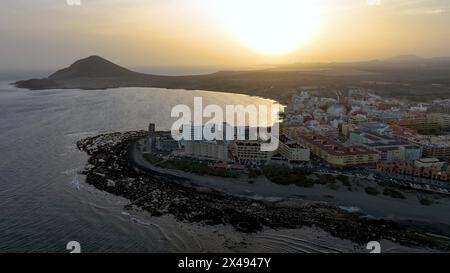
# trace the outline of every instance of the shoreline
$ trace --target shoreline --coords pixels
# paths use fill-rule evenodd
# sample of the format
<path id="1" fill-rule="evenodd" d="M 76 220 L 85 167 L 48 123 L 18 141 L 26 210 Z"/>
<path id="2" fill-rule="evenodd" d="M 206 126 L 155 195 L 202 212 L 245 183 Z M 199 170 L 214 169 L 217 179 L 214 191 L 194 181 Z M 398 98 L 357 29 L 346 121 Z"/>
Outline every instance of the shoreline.
<path id="1" fill-rule="evenodd" d="M 257 94 L 247 93 L 240 91 L 222 89 L 218 88 L 216 91 L 214 88 L 208 89 L 188 88 L 182 88 L 158 86 L 127 86 L 101 87 L 86 88 L 80 87 L 52 87 L 34 88 L 21 86 L 18 81 L 14 82 L 5 81 L 8 85 L 12 86 L 17 89 L 24 89 L 30 91 L 35 91 L 68 90 L 95 91 L 96 90 L 110 90 L 124 88 L 139 88 L 146 89 L 151 88 L 162 89 L 170 91 L 175 91 L 204 92 L 223 93 L 235 95 L 239 95 L 253 97 L 261 99 L 270 101 L 270 103 L 279 104 L 283 107 L 285 107 L 289 101 L 279 97 L 275 96 L 265 96 L 261 94 Z"/>
<path id="2" fill-rule="evenodd" d="M 86 176 L 86 182 L 100 190 L 124 197 L 130 201 L 125 209 L 141 209 L 156 217 L 168 214 L 173 215 L 177 221 L 199 223 L 210 225 L 231 225 L 235 230 L 246 233 L 259 232 L 266 228 L 278 229 L 283 228 L 291 229 L 303 227 L 317 227 L 340 239 L 346 239 L 359 244 L 364 244 L 373 240 L 388 240 L 405 245 L 412 246 L 429 247 L 445 251 L 450 251 L 450 245 L 446 242 L 425 234 L 424 232 L 409 228 L 393 221 L 368 219 L 357 213 L 349 213 L 342 209 L 324 204 L 295 200 L 286 200 L 270 202 L 240 198 L 211 190 L 199 189 L 174 183 L 170 179 L 144 174 L 139 174 L 131 168 L 128 162 L 128 153 L 129 145 L 135 140 L 146 135 L 144 131 L 105 134 L 80 140 L 77 144 L 78 149 L 86 152 L 89 156 L 88 164 L 83 172 Z"/>

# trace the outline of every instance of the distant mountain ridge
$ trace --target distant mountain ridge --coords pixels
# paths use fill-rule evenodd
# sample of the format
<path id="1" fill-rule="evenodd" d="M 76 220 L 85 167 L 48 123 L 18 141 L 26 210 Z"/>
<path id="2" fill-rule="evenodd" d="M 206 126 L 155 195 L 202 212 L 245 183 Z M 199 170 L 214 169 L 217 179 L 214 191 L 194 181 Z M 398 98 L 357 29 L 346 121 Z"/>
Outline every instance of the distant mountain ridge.
<path id="1" fill-rule="evenodd" d="M 320 89 L 324 90 L 347 89 L 351 86 L 371 89 L 376 93 L 383 95 L 406 97 L 417 99 L 450 98 L 450 57 L 434 58 L 423 58 L 413 55 L 404 55 L 385 60 L 375 60 L 362 62 L 344 63 L 290 64 L 267 69 L 236 71 L 222 71 L 210 74 L 185 76 L 166 76 L 138 73 L 118 65 L 99 56 L 94 55 L 77 61 L 68 67 L 57 71 L 46 78 L 25 80 L 14 82 L 16 87 L 34 90 L 45 89 L 103 89 L 123 87 L 152 87 L 172 89 L 200 90 L 219 91 L 260 96 L 286 102 L 290 100 L 291 95 L 301 89 Z M 330 91 L 333 97 L 335 92 Z"/>
<path id="2" fill-rule="evenodd" d="M 405 55 L 401 55 L 390 58 L 384 61 L 392 62 L 401 61 L 424 61 L 422 60 L 426 59 L 419 56 L 411 54 L 407 54 Z"/>
<path id="3" fill-rule="evenodd" d="M 278 68 L 283 68 L 290 67 L 291 69 L 297 67 L 302 68 L 315 67 L 313 68 L 321 67 L 325 68 L 330 67 L 342 67 L 365 68 L 392 67 L 401 66 L 423 66 L 425 65 L 430 66 L 439 65 L 437 66 L 445 65 L 450 68 L 450 56 L 437 57 L 429 58 L 424 58 L 416 55 L 410 54 L 405 55 L 401 55 L 386 59 L 383 60 L 377 59 L 366 61 L 344 62 L 317 63 L 299 63 L 287 64 L 278 66 Z"/>

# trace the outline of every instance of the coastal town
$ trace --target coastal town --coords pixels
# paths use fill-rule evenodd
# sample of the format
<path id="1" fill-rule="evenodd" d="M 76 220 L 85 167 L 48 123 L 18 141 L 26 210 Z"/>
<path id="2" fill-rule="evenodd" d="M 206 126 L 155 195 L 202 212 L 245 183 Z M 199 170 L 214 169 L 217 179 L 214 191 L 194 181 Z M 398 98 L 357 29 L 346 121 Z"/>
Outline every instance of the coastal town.
<path id="1" fill-rule="evenodd" d="M 446 194 L 450 193 L 450 171 L 449 167 L 450 151 L 450 113 L 444 101 L 435 101 L 428 103 L 412 103 L 402 100 L 377 96 L 364 89 L 351 89 L 344 92 L 336 91 L 336 98 L 319 97 L 312 95 L 307 91 L 300 91 L 295 94 L 282 115 L 283 119 L 281 126 L 278 149 L 274 151 L 261 151 L 262 140 L 185 140 L 177 141 L 173 139 L 170 132 L 157 132 L 154 124 L 150 123 L 147 137 L 140 140 L 139 150 L 146 160 L 161 169 L 176 169 L 189 173 L 236 178 L 244 176 L 251 180 L 261 175 L 266 175 L 273 166 L 286 170 L 286 174 L 307 173 L 319 173 L 353 177 L 362 176 L 374 181 L 381 181 L 412 189 Z M 299 175 L 297 181 L 280 181 L 286 184 L 303 184 Z M 248 136 L 249 127 L 242 128 Z"/>
<path id="2" fill-rule="evenodd" d="M 446 132 L 449 128 L 447 113 L 433 111 L 433 104 L 412 104 L 376 96 L 359 90 L 350 97 L 327 98 L 314 96 L 303 91 L 294 96 L 282 115 L 278 149 L 274 151 L 262 151 L 263 140 L 175 140 L 170 131 L 158 131 L 155 123 L 150 123 L 147 130 L 111 133 L 86 138 L 77 142 L 78 148 L 90 156 L 84 171 L 86 182 L 99 189 L 129 199 L 126 210 L 144 210 L 154 217 L 170 214 L 178 220 L 213 225 L 232 225 L 238 232 L 251 233 L 260 231 L 266 228 L 296 228 L 309 225 L 322 228 L 334 236 L 360 244 L 368 241 L 385 239 L 412 246 L 419 245 L 442 250 L 449 249 L 446 240 L 434 235 L 440 232 L 437 226 L 424 226 L 423 220 L 446 221 L 449 187 L 449 177 Z M 395 214 L 401 219 L 408 219 L 408 225 L 389 216 Z M 368 212 L 377 212 L 379 217 L 367 216 Z M 240 128 L 248 135 L 250 128 Z M 428 208 L 436 211 L 430 215 Z"/>

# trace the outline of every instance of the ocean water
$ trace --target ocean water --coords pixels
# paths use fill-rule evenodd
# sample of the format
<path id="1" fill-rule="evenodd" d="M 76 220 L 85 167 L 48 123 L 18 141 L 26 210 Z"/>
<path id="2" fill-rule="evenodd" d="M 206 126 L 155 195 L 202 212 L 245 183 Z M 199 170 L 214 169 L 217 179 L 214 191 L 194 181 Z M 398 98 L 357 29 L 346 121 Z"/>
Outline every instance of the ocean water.
<path id="1" fill-rule="evenodd" d="M 123 206 L 127 201 L 95 189 L 84 183 L 84 177 L 76 173 L 85 166 L 87 156 L 76 149 L 75 142 L 81 138 L 107 132 L 145 129 L 150 121 L 157 124 L 158 129 L 169 129 L 173 120 L 169 117 L 172 106 L 179 104 L 192 105 L 194 96 L 203 96 L 205 104 L 256 103 L 271 104 L 272 101 L 241 95 L 196 91 L 170 90 L 150 88 L 125 88 L 106 90 L 54 90 L 32 91 L 15 88 L 3 80 L 0 85 L 0 252 L 66 252 L 66 244 L 70 241 L 79 241 L 84 252 L 161 252 L 184 251 L 221 251 L 225 249 L 219 244 L 215 246 L 204 245 L 199 238 L 205 237 L 206 231 L 199 232 L 187 230 L 196 228 L 193 225 L 178 223 L 169 217 L 146 219 L 145 215 L 139 217 L 123 211 Z"/>

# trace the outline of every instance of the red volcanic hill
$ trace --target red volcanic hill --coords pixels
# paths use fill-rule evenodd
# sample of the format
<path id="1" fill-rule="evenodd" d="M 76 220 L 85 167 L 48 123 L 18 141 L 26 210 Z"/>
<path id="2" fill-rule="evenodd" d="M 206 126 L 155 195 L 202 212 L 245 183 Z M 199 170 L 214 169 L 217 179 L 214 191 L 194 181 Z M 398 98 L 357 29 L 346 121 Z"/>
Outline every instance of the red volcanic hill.
<path id="1" fill-rule="evenodd" d="M 52 80 L 64 80 L 78 78 L 83 78 L 87 77 L 92 78 L 117 77 L 130 77 L 141 76 L 142 74 L 132 71 L 111 62 L 101 57 L 95 55 L 77 61 L 70 66 L 66 68 L 60 70 L 49 76 L 48 78 Z"/>

